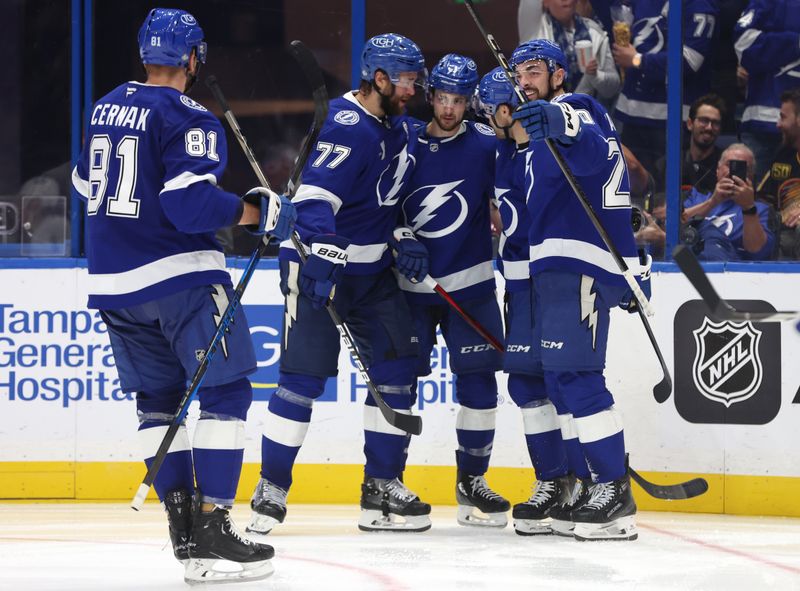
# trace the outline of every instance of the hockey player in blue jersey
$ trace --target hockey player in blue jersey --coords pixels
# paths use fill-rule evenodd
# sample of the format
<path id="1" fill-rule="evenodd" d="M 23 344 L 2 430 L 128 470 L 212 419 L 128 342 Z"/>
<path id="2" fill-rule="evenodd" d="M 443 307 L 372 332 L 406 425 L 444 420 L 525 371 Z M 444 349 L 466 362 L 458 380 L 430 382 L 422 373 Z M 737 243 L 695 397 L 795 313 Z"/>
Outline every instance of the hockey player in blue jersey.
<path id="1" fill-rule="evenodd" d="M 629 181 L 618 137 L 610 118 L 601 105 L 587 95 L 563 94 L 566 59 L 557 45 L 543 39 L 520 44 L 509 60 L 529 101 L 516 110 L 513 117 L 522 123 L 531 141 L 526 181 L 527 201 L 531 222 L 529 233 L 531 271 L 533 279 L 533 343 L 540 343 L 539 358 L 551 398 L 556 398 L 573 415 L 577 437 L 594 477 L 585 501 L 570 512 L 576 540 L 636 539 L 635 517 L 636 509 L 627 472 L 621 417 L 606 386 L 603 374 L 611 308 L 631 300 L 630 291 L 613 259 L 543 140 L 552 140 L 579 181 L 605 229 L 630 269 L 641 270 L 632 232 Z"/>
<path id="2" fill-rule="evenodd" d="M 526 444 L 537 477 L 530 499 L 514 506 L 512 513 L 515 531 L 520 535 L 560 534 L 571 535 L 573 526 L 569 512 L 586 491 L 590 476 L 574 427 L 574 420 L 559 398 L 550 399 L 540 361 L 540 341 L 533 341 L 532 279 L 530 275 L 528 234 L 530 226 L 530 215 L 527 209 L 525 179 L 529 139 L 522 126 L 511 118 L 518 103 L 514 90 L 502 68 L 498 67 L 481 79 L 476 98 L 476 111 L 490 122 L 498 138 L 495 168 L 495 198 L 498 202 L 504 228 L 499 245 L 498 267 L 504 275 L 505 287 L 506 349 L 502 368 L 508 375 L 508 393 L 521 410 Z"/>
<path id="3" fill-rule="evenodd" d="M 218 228 L 240 223 L 255 233 L 283 239 L 290 235 L 295 214 L 293 203 L 265 188 L 255 188 L 242 199 L 216 186 L 227 162 L 225 134 L 218 120 L 186 94 L 207 54 L 202 30 L 191 14 L 176 9 L 153 9 L 140 28 L 138 42 L 148 81 L 124 83 L 96 102 L 91 111 L 85 146 L 72 175 L 74 188 L 87 201 L 87 254 L 89 270 L 89 308 L 99 308 L 106 323 L 123 392 L 136 392 L 140 442 L 149 466 L 205 349 L 233 292 L 222 249 L 213 236 Z M 184 563 L 187 583 L 261 579 L 272 573 L 273 548 L 242 539 L 228 515 L 234 500 L 243 458 L 244 423 L 253 395 L 247 376 L 256 370 L 255 357 L 246 319 L 239 307 L 199 390 L 200 414 L 192 445 L 182 424 L 153 484 L 166 509 L 174 555 Z M 238 563 L 239 569 L 215 567 L 219 559 Z M 197 490 L 193 512 L 192 495 Z"/>
<path id="4" fill-rule="evenodd" d="M 252 498 L 253 515 L 247 530 L 264 535 L 285 518 L 287 494 L 292 483 L 292 468 L 309 426 L 314 401 L 322 394 L 327 378 L 337 375 L 340 337 L 324 306 L 335 286 L 334 307 L 351 330 L 374 383 L 391 407 L 410 414 L 417 347 L 410 312 L 391 268 L 393 250 L 397 252 L 397 267 L 410 278 L 418 280 L 427 275 L 427 252 L 413 237 L 391 238 L 398 221 L 400 194 L 414 166 L 416 137 L 404 112 L 406 103 L 415 93 L 415 86 L 424 82 L 424 57 L 416 44 L 400 34 L 382 34 L 368 40 L 361 54 L 361 87 L 333 100 L 315 148 L 303 172 L 303 182 L 296 194 L 298 234 L 310 255 L 302 266 L 291 242 L 283 243 L 280 253 L 281 287 L 286 299 L 278 388 L 270 398 L 263 434 L 261 478 Z M 429 508 L 400 479 L 405 463 L 410 436 L 387 423 L 370 394 L 364 406 L 365 467 L 359 528 L 365 530 L 424 531 L 430 527 Z"/>
<path id="5" fill-rule="evenodd" d="M 429 81 L 429 99 L 433 108 L 433 120 L 419 128 L 417 163 L 401 204 L 405 223 L 429 253 L 431 276 L 472 316 L 491 333 L 498 336 L 502 333 L 502 321 L 495 295 L 490 219 L 490 205 L 493 194 L 495 141 L 493 131 L 484 124 L 463 121 L 478 79 L 477 67 L 473 60 L 457 54 L 447 54 L 432 69 Z M 496 371 L 501 368 L 501 356 L 436 294 L 424 285 L 400 276 L 399 281 L 410 305 L 420 343 L 418 376 L 431 373 L 430 357 L 436 338 L 436 328 L 440 327 L 448 348 L 460 408 L 456 419 L 457 449 L 456 499 L 459 505 L 458 522 L 463 525 L 506 526 L 509 503 L 489 488 L 485 480 L 494 438 L 497 401 Z"/>

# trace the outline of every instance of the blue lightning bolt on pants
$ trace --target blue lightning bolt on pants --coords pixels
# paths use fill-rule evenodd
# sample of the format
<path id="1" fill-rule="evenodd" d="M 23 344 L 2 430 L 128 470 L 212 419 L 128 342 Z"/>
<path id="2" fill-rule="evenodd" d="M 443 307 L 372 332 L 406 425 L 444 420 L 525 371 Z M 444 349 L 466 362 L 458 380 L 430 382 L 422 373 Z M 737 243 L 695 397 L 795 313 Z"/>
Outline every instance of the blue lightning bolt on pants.
<path id="1" fill-rule="evenodd" d="M 606 482 L 620 478 L 625 474 L 625 450 L 621 419 L 603 376 L 610 319 L 610 309 L 617 306 L 627 287 L 600 283 L 587 276 L 569 272 L 545 271 L 534 276 L 532 295 L 534 315 L 533 344 L 540 344 L 541 366 L 548 385 L 547 392 L 557 409 L 564 408 L 573 418 L 578 441 L 597 482 Z"/>
<path id="2" fill-rule="evenodd" d="M 151 462 L 190 379 L 199 365 L 198 352 L 204 351 L 216 330 L 216 325 L 232 291 L 230 286 L 208 285 L 188 289 L 159 299 L 122 309 L 102 310 L 101 314 L 107 326 L 122 391 L 136 392 L 140 442 L 147 465 Z M 246 319 L 240 306 L 208 369 L 199 394 L 201 413 L 191 445 L 184 425 L 180 428 L 154 484 L 160 499 L 168 492 L 181 488 L 192 491 L 196 477 L 203 500 L 223 505 L 233 504 L 241 468 L 244 445 L 244 420 L 252 398 L 249 381 L 245 377 L 255 371 L 256 361 Z"/>

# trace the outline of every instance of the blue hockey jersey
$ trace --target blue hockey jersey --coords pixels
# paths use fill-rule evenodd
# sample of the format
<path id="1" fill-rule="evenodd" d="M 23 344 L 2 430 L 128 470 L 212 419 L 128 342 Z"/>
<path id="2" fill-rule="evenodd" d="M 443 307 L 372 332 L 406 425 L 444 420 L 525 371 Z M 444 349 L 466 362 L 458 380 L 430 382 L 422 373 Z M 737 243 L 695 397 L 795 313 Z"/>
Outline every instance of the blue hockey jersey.
<path id="1" fill-rule="evenodd" d="M 751 0 L 737 23 L 735 31 L 735 48 L 740 63 L 748 72 L 747 92 L 741 127 L 742 130 L 777 133 L 776 124 L 779 118 L 780 96 L 783 91 L 800 86 L 800 0 Z"/>
<path id="2" fill-rule="evenodd" d="M 551 269 L 586 274 L 604 283 L 624 285 L 625 281 L 619 269 L 587 215 L 545 143 L 540 141 L 531 143 L 527 155 L 526 185 L 530 218 L 529 244 L 532 275 Z M 636 274 L 640 268 L 631 225 L 630 187 L 627 169 L 621 150 L 619 137 L 605 109 L 590 96 L 581 94 L 565 94 L 557 97 L 553 102 L 566 102 L 575 109 L 580 120 L 581 130 L 578 140 L 569 146 L 556 144 L 578 181 L 606 231 L 629 268 Z"/>
<path id="3" fill-rule="evenodd" d="M 631 27 L 631 41 L 638 52 L 642 54 L 642 61 L 639 68 L 627 68 L 624 85 L 616 106 L 615 116 L 621 121 L 653 126 L 663 126 L 667 118 L 666 90 L 667 50 L 667 16 L 670 3 L 666 0 L 633 0 L 634 22 Z M 711 49 L 719 33 L 716 24 L 719 12 L 717 0 L 683 0 L 683 88 L 684 118 L 688 115 L 688 105 L 709 91 L 711 76 Z"/>
<path id="4" fill-rule="evenodd" d="M 498 266 L 504 277 L 507 292 L 529 288 L 529 255 L 528 232 L 530 222 L 526 204 L 525 175 L 526 154 L 528 145 L 518 147 L 513 140 L 497 140 L 497 147 L 495 165 L 495 199 L 501 215 L 503 230 L 499 241 L 498 256 Z"/>
<path id="5" fill-rule="evenodd" d="M 225 168 L 227 155 L 225 135 L 219 122 L 205 107 L 172 88 L 131 82 L 121 85 L 95 103 L 91 112 L 85 145 L 72 175 L 73 187 L 87 203 L 87 253 L 89 272 L 89 308 L 118 308 L 134 305 L 196 286 L 216 283 L 231 285 L 221 247 L 213 237 L 216 229 L 235 223 L 240 218 L 243 205 L 239 197 L 218 188 L 217 183 Z"/>
<path id="6" fill-rule="evenodd" d="M 302 182 L 293 200 L 299 214 L 295 228 L 306 248 L 317 235 L 334 234 L 350 239 L 345 274 L 360 275 L 375 273 L 389 266 L 392 261 L 387 242 L 398 222 L 400 196 L 415 164 L 416 136 L 406 115 L 381 119 L 370 114 L 357 100 L 351 91 L 330 102 L 328 115 L 315 146 L 303 171 Z M 291 241 L 284 241 L 279 255 L 282 259 L 299 260 Z"/>
<path id="7" fill-rule="evenodd" d="M 490 221 L 490 205 L 494 192 L 494 162 L 496 139 L 494 131 L 483 123 L 463 122 L 458 132 L 451 137 L 441 138 L 430 137 L 425 132 L 425 126 L 419 126 L 417 166 L 407 185 L 402 202 L 404 224 L 413 230 L 418 240 L 427 247 L 430 258 L 430 275 L 447 291 L 467 299 L 492 291 L 495 287 L 493 267 Z M 411 294 L 411 300 L 421 303 L 439 303 L 439 297 L 422 284 L 413 284 L 401 275 L 399 279 L 400 288 Z"/>

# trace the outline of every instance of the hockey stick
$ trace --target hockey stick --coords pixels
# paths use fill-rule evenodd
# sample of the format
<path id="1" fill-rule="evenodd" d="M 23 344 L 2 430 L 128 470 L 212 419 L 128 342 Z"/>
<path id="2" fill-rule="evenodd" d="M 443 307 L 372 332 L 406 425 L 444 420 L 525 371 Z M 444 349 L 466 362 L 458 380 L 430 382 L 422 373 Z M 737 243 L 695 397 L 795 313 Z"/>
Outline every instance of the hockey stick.
<path id="1" fill-rule="evenodd" d="M 309 81 L 314 88 L 315 114 L 313 126 L 303 145 L 290 182 L 292 195 L 299 185 L 299 177 L 305 162 L 327 115 L 328 97 L 321 71 L 312 53 L 299 40 L 291 41 L 292 53 Z M 391 425 L 410 434 L 419 435 L 422 429 L 422 422 L 419 416 L 399 412 L 388 405 L 369 376 L 352 334 L 334 307 L 332 298 L 330 295 L 325 306 L 370 393 L 387 422 Z M 265 187 L 271 187 L 246 140 L 235 116 L 230 109 L 215 78 L 210 77 L 207 82 L 215 98 L 222 108 L 228 123 L 237 139 L 261 185 Z M 307 260 L 307 253 L 297 233 L 293 233 L 291 240 L 303 263 Z"/>
<path id="2" fill-rule="evenodd" d="M 269 237 L 265 235 L 260 242 L 247 264 L 231 299 L 218 324 L 217 329 L 203 355 L 203 359 L 194 374 L 189 386 L 180 401 L 176 413 L 169 426 L 148 470 L 131 503 L 131 507 L 137 511 L 141 508 L 182 422 L 195 395 L 204 380 L 208 367 L 216 353 L 218 345 L 234 316 L 246 288 L 258 264 L 269 244 Z M 296 185 L 310 151 L 311 143 L 317 136 L 327 114 L 327 96 L 323 84 L 320 104 L 318 100 L 318 88 L 314 90 L 315 106 L 315 117 L 311 132 L 302 147 L 292 172 L 291 177 Z M 218 86 L 215 77 L 209 76 L 207 83 L 213 92 Z M 249 159 L 258 166 L 249 147 L 245 151 Z M 236 134 L 242 135 L 237 125 L 231 127 Z M 241 141 L 246 141 L 242 136 Z"/>
<path id="3" fill-rule="evenodd" d="M 458 313 L 467 324 L 471 327 L 495 349 L 500 352 L 505 352 L 504 345 L 499 341 L 453 299 L 448 292 L 443 289 L 430 275 L 426 275 L 426 277 L 422 280 L 422 284 L 434 291 L 443 298 L 452 309 Z"/>
<path id="4" fill-rule="evenodd" d="M 711 316 L 719 320 L 725 320 L 741 322 L 749 321 L 756 322 L 777 322 L 789 320 L 797 320 L 800 316 L 800 311 L 749 311 L 737 309 L 719 296 L 702 267 L 690 248 L 682 244 L 673 249 L 673 258 L 683 273 L 697 291 L 708 308 Z"/>
<path id="5" fill-rule="evenodd" d="M 671 485 L 661 485 L 652 483 L 646 480 L 637 472 L 629 466 L 628 470 L 631 477 L 647 494 L 655 498 L 666 500 L 681 500 L 688 499 L 702 495 L 708 490 L 708 484 L 706 480 L 702 478 L 696 478 L 683 483 Z"/>
<path id="6" fill-rule="evenodd" d="M 652 306 L 645 296 L 632 273 L 611 240 L 583 190 L 563 157 L 557 149 L 553 140 L 545 139 L 546 144 L 590 220 L 596 229 L 611 255 L 636 299 L 641 318 L 653 348 L 659 360 L 664 377 L 654 388 L 654 396 L 658 402 L 663 402 L 668 398 L 672 388 L 672 379 L 646 317 L 654 314 Z M 509 64 L 495 39 L 485 28 L 471 0 L 464 0 L 464 4 L 499 65 L 503 68 L 507 77 L 511 84 L 520 103 L 528 102 L 527 96 L 517 84 Z"/>

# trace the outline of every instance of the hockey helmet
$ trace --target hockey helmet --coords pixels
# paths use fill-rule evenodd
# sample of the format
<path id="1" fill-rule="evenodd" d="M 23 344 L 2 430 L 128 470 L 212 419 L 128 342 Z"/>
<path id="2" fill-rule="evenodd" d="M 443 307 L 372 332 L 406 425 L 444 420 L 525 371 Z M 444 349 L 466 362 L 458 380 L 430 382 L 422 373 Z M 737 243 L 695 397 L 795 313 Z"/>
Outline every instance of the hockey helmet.
<path id="1" fill-rule="evenodd" d="M 418 45 L 408 38 L 402 35 L 393 33 L 387 33 L 373 37 L 367 41 L 362 52 L 360 66 L 362 80 L 373 81 L 376 70 L 383 70 L 394 84 L 398 82 L 400 73 L 407 72 L 414 72 L 418 74 L 416 84 L 424 85 L 426 76 L 424 57 Z"/>
<path id="2" fill-rule="evenodd" d="M 151 10 L 141 27 L 138 34 L 138 41 L 141 59 L 144 64 L 149 64 L 184 67 L 188 65 L 192 49 L 196 50 L 197 59 L 204 64 L 206 59 L 207 46 L 203 39 L 204 33 L 194 17 L 184 10 L 174 9 L 156 8 Z"/>
<path id="3" fill-rule="evenodd" d="M 567 70 L 567 60 L 561 48 L 555 43 L 546 39 L 535 39 L 521 44 L 514 50 L 510 60 L 510 65 L 514 70 L 522 63 L 533 60 L 544 60 L 547 66 L 551 75 L 559 68 L 564 69 L 566 76 Z"/>
<path id="4" fill-rule="evenodd" d="M 441 91 L 459 95 L 463 95 L 471 98 L 479 79 L 476 63 L 472 59 L 452 53 L 444 56 L 431 71 L 429 79 L 429 90 L 437 89 Z"/>
<path id="5" fill-rule="evenodd" d="M 473 107 L 476 112 L 481 115 L 488 118 L 496 113 L 498 107 L 503 104 L 509 105 L 513 111 L 520 103 L 511 83 L 502 67 L 497 67 L 482 78 L 476 90 Z"/>

